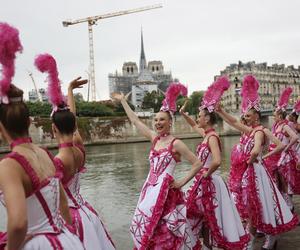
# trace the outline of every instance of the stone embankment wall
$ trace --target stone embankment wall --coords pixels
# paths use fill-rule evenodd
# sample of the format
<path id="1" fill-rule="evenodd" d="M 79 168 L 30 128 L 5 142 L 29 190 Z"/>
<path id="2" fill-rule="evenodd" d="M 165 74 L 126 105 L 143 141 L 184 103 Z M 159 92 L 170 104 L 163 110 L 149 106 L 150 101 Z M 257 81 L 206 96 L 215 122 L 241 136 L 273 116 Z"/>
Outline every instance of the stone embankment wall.
<path id="1" fill-rule="evenodd" d="M 97 118 L 80 117 L 77 120 L 79 131 L 86 144 L 98 144 L 119 143 L 123 143 L 145 141 L 146 139 L 138 133 L 136 127 L 131 124 L 127 117 L 113 117 L 105 118 L 101 117 Z M 57 144 L 55 138 L 53 138 L 51 120 L 48 118 L 40 118 L 36 117 L 32 119 L 32 123 L 30 127 L 30 135 L 35 143 L 48 147 L 56 147 Z M 194 133 L 192 129 L 181 116 L 176 116 L 172 128 L 172 132 L 176 137 L 183 138 L 194 138 L 199 136 Z M 221 121 L 216 126 L 216 131 L 223 135 L 230 135 L 239 134 L 238 132 L 233 130 L 227 125 Z M 153 128 L 153 118 L 143 118 L 142 120 L 148 127 Z M 7 145 L 3 142 L 1 142 L 0 149 L 1 153 L 8 150 Z M 267 119 L 265 123 L 269 123 L 269 119 Z"/>

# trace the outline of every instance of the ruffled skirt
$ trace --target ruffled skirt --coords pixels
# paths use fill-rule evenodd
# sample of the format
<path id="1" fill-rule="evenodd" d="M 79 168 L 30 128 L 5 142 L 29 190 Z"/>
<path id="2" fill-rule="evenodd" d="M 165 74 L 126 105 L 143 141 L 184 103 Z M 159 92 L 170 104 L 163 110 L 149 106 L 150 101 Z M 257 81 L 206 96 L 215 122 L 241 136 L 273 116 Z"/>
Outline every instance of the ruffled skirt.
<path id="1" fill-rule="evenodd" d="M 245 198 L 244 202 L 246 203 L 249 218 L 251 221 L 253 226 L 257 228 L 258 230 L 267 234 L 276 235 L 290 230 L 297 226 L 298 222 L 297 216 L 292 214 L 277 187 L 269 174 L 261 163 L 254 163 L 253 165 L 249 165 L 243 177 L 243 194 Z"/>
<path id="2" fill-rule="evenodd" d="M 187 215 L 192 227 L 194 235 L 199 238 L 199 236 L 203 223 L 209 228 L 213 246 L 225 249 L 243 249 L 250 239 L 248 234 L 245 231 L 241 221 L 240 217 L 233 200 L 222 178 L 216 174 L 204 179 L 202 178 L 203 170 L 201 170 L 194 179 L 194 183 L 187 192 Z"/>

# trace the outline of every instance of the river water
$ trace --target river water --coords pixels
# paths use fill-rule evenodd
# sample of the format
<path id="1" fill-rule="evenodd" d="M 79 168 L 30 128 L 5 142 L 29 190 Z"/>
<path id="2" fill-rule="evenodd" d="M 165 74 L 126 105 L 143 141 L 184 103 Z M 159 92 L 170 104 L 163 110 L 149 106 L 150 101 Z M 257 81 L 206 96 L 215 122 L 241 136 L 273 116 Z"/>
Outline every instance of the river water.
<path id="1" fill-rule="evenodd" d="M 114 241 L 118 249 L 125 250 L 132 249 L 132 241 L 129 232 L 129 226 L 139 195 L 142 186 L 148 173 L 149 168 L 148 157 L 150 147 L 150 143 L 131 143 L 127 144 L 121 144 L 94 146 L 87 147 L 87 171 L 82 177 L 81 186 L 83 195 L 94 207 L 99 213 Z M 239 136 L 228 136 L 222 138 L 223 154 L 223 162 L 221 168 L 222 175 L 226 180 L 228 173 L 230 152 L 233 145 L 238 142 Z M 177 178 L 185 175 L 191 166 L 185 160 L 176 167 L 175 175 Z M 201 139 L 188 139 L 184 141 L 194 153 L 196 148 Z M 0 231 L 5 230 L 6 220 L 5 211 L 1 205 L 0 212 Z M 190 184 L 189 182 L 184 189 L 186 190 Z"/>

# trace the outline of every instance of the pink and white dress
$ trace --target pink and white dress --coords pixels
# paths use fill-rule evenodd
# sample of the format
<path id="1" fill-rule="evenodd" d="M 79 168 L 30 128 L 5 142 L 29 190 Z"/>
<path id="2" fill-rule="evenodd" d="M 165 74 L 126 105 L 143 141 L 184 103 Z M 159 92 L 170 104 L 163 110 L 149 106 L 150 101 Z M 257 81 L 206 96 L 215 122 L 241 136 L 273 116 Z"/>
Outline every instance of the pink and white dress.
<path id="1" fill-rule="evenodd" d="M 75 225 L 76 233 L 80 239 L 83 243 L 86 250 L 100 249 L 103 250 L 114 250 L 115 248 L 113 243 L 111 239 L 97 213 L 93 208 L 88 202 L 84 200 L 80 193 L 80 175 L 86 170 L 84 166 L 82 166 L 77 173 L 68 180 L 62 180 L 63 185 L 66 193 L 71 214 L 73 223 L 74 227 Z M 65 147 L 77 147 L 83 154 L 85 159 L 85 152 L 84 148 L 80 145 L 75 145 L 72 143 L 65 143 L 59 145 L 60 148 Z M 60 159 L 56 157 L 55 160 L 57 164 L 62 171 L 64 167 L 63 163 Z"/>
<path id="2" fill-rule="evenodd" d="M 274 182 L 277 183 L 278 167 L 278 163 L 281 156 L 281 152 L 280 152 L 270 156 L 264 160 L 265 166 L 269 173 L 273 179 Z M 282 122 L 275 122 L 272 127 L 272 134 L 282 142 L 283 142 L 285 136 L 282 130 L 283 129 L 283 125 L 281 128 L 281 130 L 277 130 L 279 129 L 277 128 L 283 124 Z M 273 151 L 276 147 L 276 145 L 277 144 L 271 143 L 268 150 L 269 152 Z"/>
<path id="3" fill-rule="evenodd" d="M 75 234 L 71 233 L 65 225 L 65 223 L 59 212 L 59 187 L 62 174 L 58 172 L 55 176 L 46 179 L 41 182 L 35 171 L 25 157 L 15 151 L 3 157 L 13 159 L 18 162 L 30 178 L 32 182 L 33 192 L 26 198 L 27 208 L 27 216 L 28 222 L 27 235 L 33 235 L 33 238 L 26 242 L 22 249 L 27 250 L 54 249 L 52 250 L 82 250 L 84 249 L 83 245 Z M 0 249 L 4 249 L 7 238 L 5 233 L 0 234 Z M 4 197 L 1 192 L 0 199 L 4 205 Z"/>
<path id="4" fill-rule="evenodd" d="M 173 145 L 176 138 L 174 138 L 168 147 L 159 150 L 155 150 L 155 146 L 160 137 L 156 137 L 154 141 L 149 155 L 150 167 L 150 171 L 142 189 L 134 215 L 130 228 L 130 232 L 134 242 L 135 249 L 141 250 L 162 249 L 182 250 L 187 249 L 196 250 L 201 249 L 201 241 L 196 241 L 189 226 L 186 216 L 186 209 L 183 191 L 176 189 L 171 189 L 170 185 L 174 180 L 173 175 L 177 161 L 176 157 L 172 151 Z"/>
<path id="5" fill-rule="evenodd" d="M 236 206 L 242 218 L 246 218 L 247 217 L 244 204 L 243 202 L 242 189 L 242 179 L 243 175 L 247 168 L 247 164 L 244 160 L 243 153 L 243 148 L 244 142 L 247 138 L 247 134 L 243 134 L 240 138 L 239 143 L 235 145 L 234 146 L 231 152 L 231 166 L 229 175 L 227 183 L 228 183 L 228 187 L 233 197 Z"/>
<path id="6" fill-rule="evenodd" d="M 248 234 L 245 231 L 238 212 L 233 200 L 225 183 L 219 174 L 219 170 L 215 171 L 212 175 L 206 178 L 203 178 L 203 174 L 207 171 L 211 163 L 212 158 L 212 154 L 210 149 L 208 143 L 200 143 L 197 148 L 197 153 L 198 157 L 204 165 L 203 167 L 195 177 L 193 184 L 187 192 L 187 214 L 191 224 L 195 237 L 199 237 L 204 222 L 210 231 L 211 241 L 211 245 L 224 249 L 243 249 L 247 244 L 250 238 Z M 216 136 L 219 142 L 219 138 L 215 135 L 210 135 L 207 140 L 208 141 L 211 136 Z"/>
<path id="7" fill-rule="evenodd" d="M 252 223 L 252 225 L 265 234 L 274 235 L 289 231 L 296 227 L 298 223 L 298 219 L 296 215 L 292 214 L 289 208 L 278 189 L 275 183 L 274 183 L 270 174 L 266 169 L 264 165 L 260 154 L 254 163 L 248 165 L 247 169 L 243 177 L 243 193 L 247 207 L 248 216 Z M 253 148 L 255 143 L 254 138 L 255 134 L 259 131 L 264 133 L 263 129 L 252 132 L 246 141 L 244 147 L 244 151 L 245 161 L 247 161 Z"/>
<path id="8" fill-rule="evenodd" d="M 294 145 L 287 150 L 283 151 L 277 164 L 279 173 L 283 176 L 288 185 L 288 194 L 300 194 L 300 171 L 296 168 L 298 160 L 299 155 L 296 155 L 300 153 L 299 152 L 297 146 L 299 146 L 297 142 Z M 282 133 L 281 133 L 279 138 L 286 146 L 289 142 L 289 138 L 286 134 Z M 293 127 L 289 125 L 289 124 L 286 120 L 284 124 L 284 126 L 290 126 L 293 130 Z"/>

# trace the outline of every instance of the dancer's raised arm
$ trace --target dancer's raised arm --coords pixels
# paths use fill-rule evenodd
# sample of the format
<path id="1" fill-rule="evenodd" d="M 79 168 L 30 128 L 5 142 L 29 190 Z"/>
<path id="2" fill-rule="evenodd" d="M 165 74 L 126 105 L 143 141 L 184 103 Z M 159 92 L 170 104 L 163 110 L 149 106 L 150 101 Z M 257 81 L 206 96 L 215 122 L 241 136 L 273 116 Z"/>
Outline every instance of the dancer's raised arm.
<path id="1" fill-rule="evenodd" d="M 285 146 L 278 138 L 274 136 L 270 130 L 266 128 L 264 128 L 264 132 L 268 139 L 273 142 L 276 146 L 273 150 L 267 153 L 267 154 L 262 157 L 262 159 L 264 159 L 274 154 L 278 153 L 284 149 L 285 147 Z"/>
<path id="2" fill-rule="evenodd" d="M 217 137 L 215 136 L 211 136 L 208 140 L 209 147 L 211 151 L 212 155 L 212 160 L 210 163 L 208 170 L 203 176 L 204 178 L 209 176 L 218 169 L 218 168 L 221 164 L 221 151 L 219 142 Z"/>
<path id="3" fill-rule="evenodd" d="M 82 85 L 86 84 L 89 81 L 85 79 L 81 80 L 81 77 L 78 77 L 69 83 L 68 92 L 68 96 L 67 103 L 70 109 L 70 110 L 74 115 L 76 118 L 76 106 L 74 98 L 73 89 L 80 88 L 82 88 Z M 73 135 L 73 141 L 77 144 L 83 144 L 83 141 L 76 125 L 76 130 Z"/>
<path id="4" fill-rule="evenodd" d="M 191 127 L 192 127 L 194 131 L 198 133 L 200 136 L 204 137 L 205 135 L 205 133 L 203 129 L 198 127 L 196 121 L 185 112 L 186 104 L 187 106 L 188 101 L 186 100 L 184 104 L 181 108 L 179 112 L 180 112 L 180 113 Z"/>
<path id="5" fill-rule="evenodd" d="M 156 135 L 155 132 L 145 125 L 138 117 L 128 104 L 125 97 L 123 93 L 112 93 L 112 95 L 111 97 L 115 100 L 121 103 L 129 119 L 137 128 L 143 136 L 144 136 L 152 142 Z"/>
<path id="6" fill-rule="evenodd" d="M 173 188 L 180 188 L 190 181 L 198 172 L 201 168 L 203 165 L 201 161 L 197 158 L 181 140 L 176 140 L 174 143 L 174 150 L 180 154 L 181 156 L 192 164 L 192 166 L 190 170 L 185 177 L 177 181 L 174 181 L 171 186 Z"/>
<path id="7" fill-rule="evenodd" d="M 221 118 L 227 123 L 231 126 L 240 131 L 244 133 L 250 133 L 252 130 L 252 128 L 247 126 L 243 124 L 237 119 L 228 113 L 223 109 L 222 109 L 220 105 L 218 104 L 216 108 L 216 111 Z"/>

